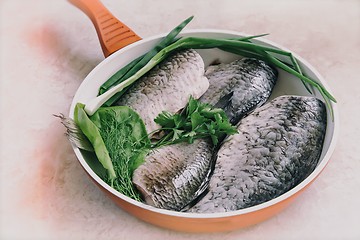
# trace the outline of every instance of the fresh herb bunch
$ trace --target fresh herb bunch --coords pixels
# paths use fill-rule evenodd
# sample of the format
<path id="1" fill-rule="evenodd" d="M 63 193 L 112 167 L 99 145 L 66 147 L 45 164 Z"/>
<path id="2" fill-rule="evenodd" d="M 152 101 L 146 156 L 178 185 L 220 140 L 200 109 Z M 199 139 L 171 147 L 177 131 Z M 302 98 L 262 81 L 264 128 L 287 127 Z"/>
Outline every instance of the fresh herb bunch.
<path id="1" fill-rule="evenodd" d="M 188 104 L 181 113 L 174 114 L 164 111 L 157 116 L 154 121 L 162 127 L 155 131 L 165 131 L 166 134 L 151 147 L 155 148 L 181 142 L 185 142 L 192 143 L 195 139 L 202 138 L 206 138 L 210 137 L 214 145 L 216 146 L 222 138 L 227 135 L 238 133 L 235 127 L 231 125 L 225 113 L 222 109 L 214 107 L 206 103 L 202 103 L 192 97 L 190 97 Z"/>
<path id="2" fill-rule="evenodd" d="M 104 170 L 104 174 L 99 175 L 104 181 L 116 190 L 125 195 L 136 200 L 141 201 L 141 197 L 132 184 L 132 175 L 135 169 L 144 162 L 146 155 L 151 151 L 162 146 L 184 142 L 192 143 L 195 139 L 202 138 L 210 138 L 215 146 L 227 135 L 238 133 L 235 127 L 231 125 L 224 111 L 190 97 L 187 105 L 181 113 L 175 114 L 163 111 L 153 120 L 161 126 L 156 132 L 164 131 L 166 134 L 160 139 L 152 143 L 150 142 L 149 135 L 146 131 L 143 121 L 137 113 L 130 108 L 125 106 L 103 107 L 99 109 L 92 116 L 88 116 L 84 109 L 84 105 L 80 103 L 76 104 L 73 122 L 62 117 L 63 123 L 68 129 L 69 140 L 78 147 L 84 150 L 94 152 L 98 160 L 101 164 Z"/>
<path id="3" fill-rule="evenodd" d="M 132 175 L 134 170 L 143 163 L 146 155 L 150 149 L 150 142 L 143 122 L 139 115 L 130 108 L 125 106 L 108 107 L 100 108 L 93 116 L 88 117 L 84 110 L 84 106 L 78 102 L 75 108 L 75 122 L 93 146 L 93 150 L 102 166 L 107 171 L 101 177 L 105 182 L 115 189 L 123 194 L 136 200 L 141 201 L 140 195 L 134 188 L 132 181 Z"/>

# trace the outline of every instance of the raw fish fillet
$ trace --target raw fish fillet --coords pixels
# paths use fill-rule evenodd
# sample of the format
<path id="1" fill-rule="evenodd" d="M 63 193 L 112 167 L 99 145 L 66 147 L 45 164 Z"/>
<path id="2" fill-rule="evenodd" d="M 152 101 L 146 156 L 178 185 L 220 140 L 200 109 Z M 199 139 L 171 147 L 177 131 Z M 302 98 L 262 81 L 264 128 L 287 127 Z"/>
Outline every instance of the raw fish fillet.
<path id="1" fill-rule="evenodd" d="M 137 188 L 143 195 L 146 203 L 155 207 L 174 210 L 181 211 L 189 207 L 204 191 L 208 185 L 209 175 L 213 166 L 214 151 L 211 143 L 207 140 L 201 139 L 192 144 L 177 144 L 164 147 L 155 151 L 147 157 L 144 164 L 135 171 L 133 177 L 133 182 Z M 268 98 L 276 81 L 277 75 L 276 71 L 261 61 L 253 59 L 242 59 L 229 64 L 221 64 L 217 66 L 212 66 L 206 72 L 211 81 L 210 87 L 201 98 L 201 101 L 210 103 L 223 108 L 231 118 L 234 124 L 243 116 L 257 106 L 264 103 Z M 238 107 L 241 110 L 233 110 Z"/>
<path id="2" fill-rule="evenodd" d="M 278 75 L 277 70 L 271 67 L 264 62 L 263 61 L 251 58 L 243 58 L 227 64 L 212 65 L 206 70 L 205 75 L 209 80 L 210 84 L 209 88 L 200 99 L 200 101 L 209 103 L 218 107 L 223 108 L 229 119 L 232 124 L 236 124 L 239 120 L 257 107 L 265 103 L 268 99 L 275 85 Z"/>
<path id="3" fill-rule="evenodd" d="M 219 149 L 215 167 L 209 183 L 208 193 L 195 205 L 188 212 L 208 213 L 232 211 L 249 207 L 271 200 L 293 188 L 306 178 L 315 169 L 321 154 L 326 128 L 326 109 L 324 103 L 315 97 L 281 96 L 262 106 L 240 121 L 238 125 L 238 133 L 227 138 Z"/>
<path id="4" fill-rule="evenodd" d="M 204 63 L 202 57 L 194 50 L 191 49 L 178 52 L 169 57 L 155 67 L 147 74 L 143 77 L 123 95 L 116 105 L 125 105 L 130 107 L 138 113 L 144 121 L 148 133 L 160 128 L 154 121 L 157 115 L 163 111 L 176 112 L 185 107 L 191 94 L 196 99 L 200 97 L 209 87 L 209 83 L 207 79 L 204 75 Z"/>
<path id="5" fill-rule="evenodd" d="M 142 194 L 146 203 L 155 207 L 179 211 L 185 207 L 203 192 L 203 189 L 206 185 L 209 176 L 211 163 L 213 154 L 213 150 L 211 141 L 201 139 L 197 139 L 192 144 L 182 143 L 165 146 L 155 150 L 146 157 L 145 162 L 134 171 L 133 178 L 133 182 L 136 187 Z"/>

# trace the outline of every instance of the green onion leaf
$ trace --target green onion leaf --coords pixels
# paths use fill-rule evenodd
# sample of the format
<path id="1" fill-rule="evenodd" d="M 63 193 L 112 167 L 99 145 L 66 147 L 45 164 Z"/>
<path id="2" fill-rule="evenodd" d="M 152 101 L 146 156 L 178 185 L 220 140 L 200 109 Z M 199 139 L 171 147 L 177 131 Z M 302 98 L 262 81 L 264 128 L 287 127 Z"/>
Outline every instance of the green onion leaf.
<path id="1" fill-rule="evenodd" d="M 131 62 L 112 76 L 109 80 L 104 83 L 100 88 L 99 95 L 105 92 L 113 86 L 118 84 L 125 80 L 133 75 L 147 64 L 150 60 L 152 58 L 161 50 L 170 44 L 174 42 L 174 41 L 177 36 L 181 31 L 193 18 L 193 15 L 176 27 L 164 38 L 152 49 L 144 55 L 138 58 Z M 125 89 L 115 95 L 105 103 L 106 106 L 110 106 L 121 97 L 121 95 L 125 92 L 127 88 Z"/>
<path id="2" fill-rule="evenodd" d="M 230 52 L 245 56 L 254 57 L 265 61 L 270 64 L 275 66 L 299 78 L 309 93 L 313 93 L 310 87 L 316 88 L 323 97 L 333 119 L 333 111 L 331 101 L 336 103 L 335 98 L 320 84 L 316 81 L 304 75 L 296 59 L 291 52 L 288 52 L 283 50 L 254 43 L 249 40 L 263 36 L 266 34 L 245 37 L 222 39 L 191 37 L 184 37 L 177 40 L 173 41 L 179 32 L 191 21 L 192 17 L 190 17 L 177 27 L 163 40 L 165 43 L 155 47 L 150 53 L 146 54 L 148 57 L 140 60 L 141 64 L 135 64 L 132 69 L 124 76 L 129 76 L 129 78 L 120 80 L 125 83 L 120 87 L 112 92 L 110 96 L 106 96 L 102 99 L 98 99 L 92 102 L 84 109 L 90 114 L 106 100 L 107 100 L 107 104 L 111 104 L 118 99 L 119 96 L 124 93 L 128 87 L 158 64 L 173 52 L 179 50 L 192 48 L 197 49 L 201 49 L 218 48 Z M 283 62 L 283 61 L 276 57 L 276 55 L 286 56 L 291 64 Z"/>

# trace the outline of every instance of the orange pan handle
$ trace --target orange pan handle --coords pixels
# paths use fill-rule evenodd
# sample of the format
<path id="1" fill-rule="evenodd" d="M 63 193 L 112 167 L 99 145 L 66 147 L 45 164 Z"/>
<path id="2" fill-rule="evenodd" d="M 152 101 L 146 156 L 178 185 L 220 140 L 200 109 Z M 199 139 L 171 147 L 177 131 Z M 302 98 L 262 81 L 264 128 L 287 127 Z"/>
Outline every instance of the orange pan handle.
<path id="1" fill-rule="evenodd" d="M 116 51 L 128 45 L 141 39 L 137 34 L 136 34 L 128 27 L 111 14 L 109 10 L 98 0 L 67 0 L 70 2 L 81 10 L 90 18 L 94 25 L 105 57 L 109 56 Z"/>

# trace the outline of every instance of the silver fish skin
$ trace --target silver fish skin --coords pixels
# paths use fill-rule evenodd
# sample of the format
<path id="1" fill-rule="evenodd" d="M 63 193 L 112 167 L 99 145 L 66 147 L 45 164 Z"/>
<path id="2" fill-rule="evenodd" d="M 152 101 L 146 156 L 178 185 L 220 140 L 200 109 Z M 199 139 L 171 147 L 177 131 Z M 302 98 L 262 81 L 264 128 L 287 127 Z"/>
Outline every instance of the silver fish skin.
<path id="1" fill-rule="evenodd" d="M 209 179 L 210 169 L 213 153 L 212 143 L 210 140 L 198 139 L 191 144 L 183 143 L 165 146 L 155 150 L 146 157 L 145 162 L 134 171 L 133 176 L 133 184 L 142 194 L 146 203 L 159 208 L 171 210 L 180 211 L 186 207 L 204 191 Z"/>
<path id="2" fill-rule="evenodd" d="M 326 109 L 322 101 L 313 97 L 289 96 L 281 96 L 262 106 L 240 121 L 238 125 L 239 133 L 228 137 L 218 151 L 216 164 L 210 180 L 208 192 L 199 202 L 189 209 L 189 212 L 205 213 L 234 211 L 252 206 L 268 201 L 281 195 L 300 183 L 313 171 L 317 164 L 321 153 L 326 130 Z"/>
<path id="3" fill-rule="evenodd" d="M 252 58 L 243 58 L 226 64 L 215 65 L 208 67 L 205 73 L 206 76 L 209 80 L 210 84 L 209 88 L 200 99 L 200 101 L 209 103 L 218 107 L 223 108 L 229 119 L 232 124 L 236 124 L 239 120 L 257 107 L 265 103 L 269 98 L 276 83 L 278 74 L 277 70 L 260 60 Z"/>
<path id="4" fill-rule="evenodd" d="M 208 79 L 204 75 L 205 69 L 203 60 L 199 54 L 193 49 L 188 49 L 176 53 L 170 56 L 151 70 L 126 92 L 115 105 L 122 105 L 129 106 L 139 114 L 145 123 L 146 128 L 149 133 L 159 128 L 159 127 L 154 121 L 158 114 L 164 111 L 168 111 L 174 113 L 185 107 L 189 99 L 190 95 L 197 99 L 208 89 L 209 85 Z"/>

